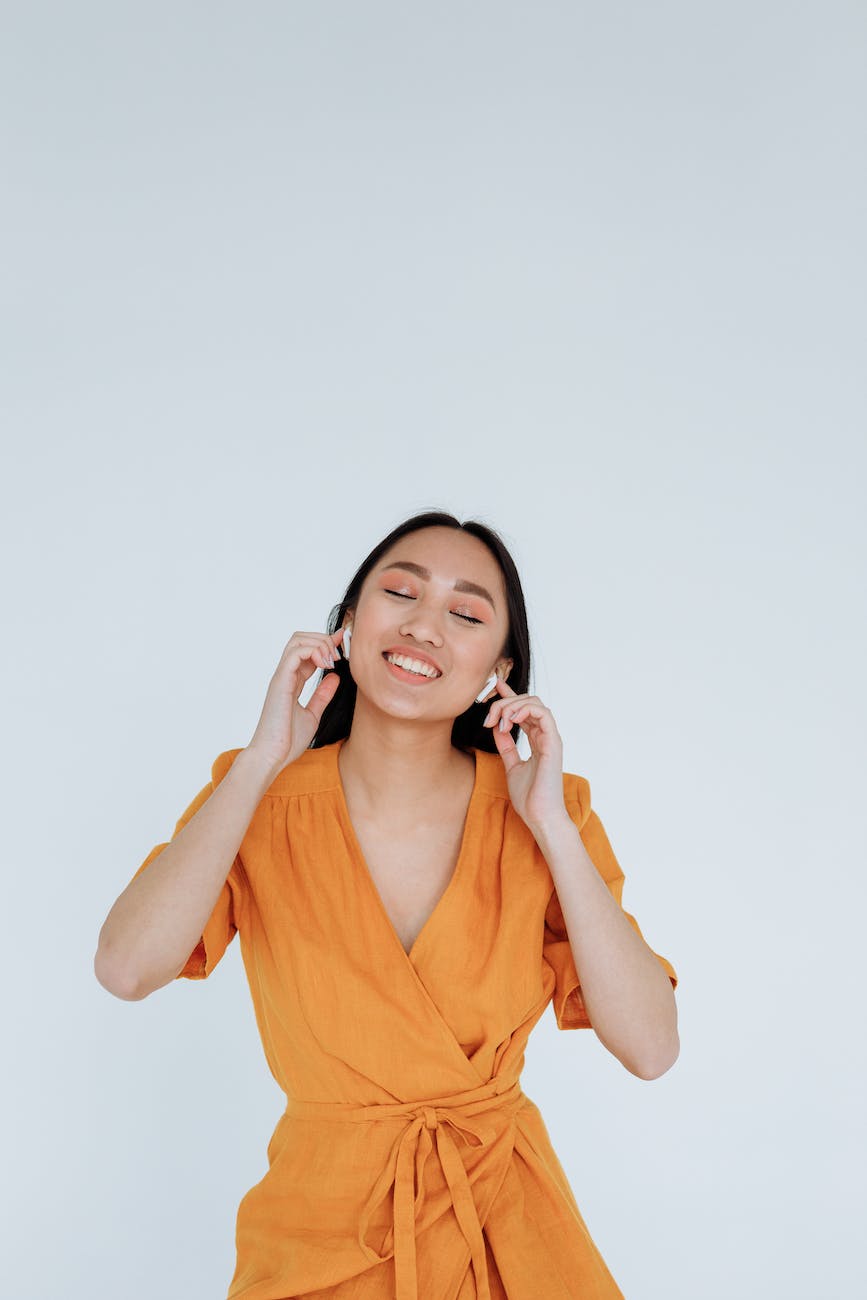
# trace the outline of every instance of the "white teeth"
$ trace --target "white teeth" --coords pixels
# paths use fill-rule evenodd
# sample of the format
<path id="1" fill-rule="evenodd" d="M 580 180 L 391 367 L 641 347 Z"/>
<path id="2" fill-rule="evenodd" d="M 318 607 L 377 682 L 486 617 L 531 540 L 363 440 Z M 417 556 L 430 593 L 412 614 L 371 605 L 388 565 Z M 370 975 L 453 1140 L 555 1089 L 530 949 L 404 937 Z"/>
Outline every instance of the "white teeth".
<path id="1" fill-rule="evenodd" d="M 409 671 L 415 672 L 430 678 L 433 678 L 439 675 L 437 671 L 429 665 L 421 661 L 413 660 L 401 655 L 390 654 L 386 656 L 388 662 L 394 663 Z"/>

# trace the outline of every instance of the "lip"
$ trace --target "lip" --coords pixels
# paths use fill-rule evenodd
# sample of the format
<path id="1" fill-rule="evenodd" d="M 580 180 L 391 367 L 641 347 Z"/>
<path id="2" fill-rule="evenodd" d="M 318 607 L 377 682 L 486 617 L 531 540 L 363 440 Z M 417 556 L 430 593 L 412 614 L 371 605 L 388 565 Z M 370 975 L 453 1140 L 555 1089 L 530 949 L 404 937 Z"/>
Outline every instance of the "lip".
<path id="1" fill-rule="evenodd" d="M 397 645 L 396 646 L 388 647 L 382 652 L 384 658 L 387 654 L 399 654 L 408 658 L 420 661 L 432 667 L 442 676 L 442 668 L 428 655 L 413 648 Z"/>

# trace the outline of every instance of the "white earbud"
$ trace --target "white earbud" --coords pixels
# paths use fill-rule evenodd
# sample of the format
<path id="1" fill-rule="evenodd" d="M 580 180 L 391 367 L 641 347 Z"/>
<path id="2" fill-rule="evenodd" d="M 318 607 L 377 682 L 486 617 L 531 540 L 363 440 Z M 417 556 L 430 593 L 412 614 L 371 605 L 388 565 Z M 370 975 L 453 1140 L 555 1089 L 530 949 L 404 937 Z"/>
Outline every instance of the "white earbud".
<path id="1" fill-rule="evenodd" d="M 484 702 L 486 695 L 495 687 L 497 679 L 497 675 L 493 674 L 488 679 L 479 695 L 476 698 L 475 702 L 480 703 Z"/>
<path id="2" fill-rule="evenodd" d="M 344 657 L 348 662 L 350 653 L 351 628 L 348 624 L 345 629 L 343 639 L 341 645 Z"/>

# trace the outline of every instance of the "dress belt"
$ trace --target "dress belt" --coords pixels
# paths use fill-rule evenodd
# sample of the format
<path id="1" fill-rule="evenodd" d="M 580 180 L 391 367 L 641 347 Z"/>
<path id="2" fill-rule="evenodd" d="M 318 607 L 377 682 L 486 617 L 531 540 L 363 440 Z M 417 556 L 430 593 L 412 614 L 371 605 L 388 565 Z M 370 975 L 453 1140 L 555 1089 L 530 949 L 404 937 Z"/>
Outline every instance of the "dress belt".
<path id="1" fill-rule="evenodd" d="M 395 1264 L 396 1300 L 418 1300 L 415 1215 L 423 1196 L 422 1172 L 428 1155 L 435 1145 L 461 1231 L 469 1245 L 476 1285 L 477 1300 L 491 1300 L 482 1229 L 465 1166 L 449 1128 L 455 1130 L 464 1142 L 477 1147 L 495 1139 L 503 1128 L 492 1121 L 499 1114 L 512 1115 L 527 1102 L 518 1079 L 511 1083 L 496 1077 L 477 1088 L 425 1101 L 363 1105 L 312 1102 L 289 1098 L 285 1113 L 292 1117 L 359 1122 L 405 1117 L 410 1121 L 397 1139 L 388 1162 L 363 1208 L 358 1241 L 367 1258 L 375 1263 L 387 1260 L 393 1253 Z M 394 1186 L 392 1245 L 382 1256 L 365 1240 L 371 1215 L 388 1195 Z"/>

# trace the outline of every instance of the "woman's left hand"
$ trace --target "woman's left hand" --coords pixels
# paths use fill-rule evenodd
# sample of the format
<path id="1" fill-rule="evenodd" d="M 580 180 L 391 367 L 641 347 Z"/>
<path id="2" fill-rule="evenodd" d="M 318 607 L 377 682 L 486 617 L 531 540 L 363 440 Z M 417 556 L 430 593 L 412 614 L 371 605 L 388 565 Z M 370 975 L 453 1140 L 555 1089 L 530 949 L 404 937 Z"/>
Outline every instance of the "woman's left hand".
<path id="1" fill-rule="evenodd" d="M 562 771 L 563 753 L 562 741 L 551 712 L 536 695 L 516 694 L 504 679 L 497 677 L 496 686 L 502 698 L 493 700 L 485 725 L 492 726 L 496 746 L 503 761 L 511 801 L 516 810 L 531 829 L 540 828 L 569 814 L 565 808 Z M 525 760 L 520 757 L 510 729 L 515 722 L 519 724 L 527 736 L 532 755 Z M 506 718 L 506 730 L 500 730 L 499 721 Z"/>

